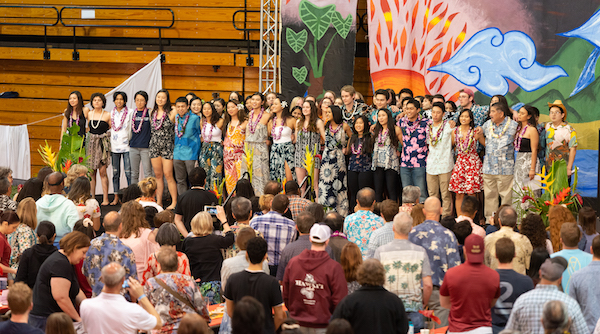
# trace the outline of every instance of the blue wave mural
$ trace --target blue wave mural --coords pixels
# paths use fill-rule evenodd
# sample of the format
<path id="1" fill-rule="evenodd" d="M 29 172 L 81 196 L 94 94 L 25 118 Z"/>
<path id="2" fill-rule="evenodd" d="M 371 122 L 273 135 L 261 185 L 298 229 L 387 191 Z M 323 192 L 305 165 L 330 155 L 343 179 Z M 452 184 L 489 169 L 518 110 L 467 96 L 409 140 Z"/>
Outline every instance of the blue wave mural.
<path id="1" fill-rule="evenodd" d="M 526 91 L 534 91 L 546 85 L 550 82 L 560 77 L 569 76 L 560 66 L 544 66 L 536 61 L 536 48 L 532 39 L 526 34 L 520 31 L 510 31 L 504 34 L 497 28 L 487 28 L 473 35 L 454 56 L 444 63 L 432 67 L 427 70 L 450 74 L 459 81 L 468 86 L 473 86 L 486 95 L 491 96 L 498 94 L 505 95 L 509 90 L 508 78 Z"/>

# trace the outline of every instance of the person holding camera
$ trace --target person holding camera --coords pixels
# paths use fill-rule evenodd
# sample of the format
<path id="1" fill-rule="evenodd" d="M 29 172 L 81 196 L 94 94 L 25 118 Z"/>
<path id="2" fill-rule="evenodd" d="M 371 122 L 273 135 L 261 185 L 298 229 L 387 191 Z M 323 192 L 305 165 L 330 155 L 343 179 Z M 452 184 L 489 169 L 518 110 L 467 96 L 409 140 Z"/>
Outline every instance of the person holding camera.
<path id="1" fill-rule="evenodd" d="M 223 207 L 217 205 L 217 218 L 221 223 L 223 228 L 222 235 L 213 234 L 213 220 L 211 214 L 207 211 L 200 212 L 195 215 L 191 221 L 191 228 L 193 235 L 186 237 L 183 242 L 182 251 L 189 257 L 192 276 L 199 282 L 200 290 L 203 296 L 211 305 L 221 303 L 221 269 L 223 261 L 222 250 L 229 248 L 234 242 L 234 234 L 231 230 L 226 218 Z"/>

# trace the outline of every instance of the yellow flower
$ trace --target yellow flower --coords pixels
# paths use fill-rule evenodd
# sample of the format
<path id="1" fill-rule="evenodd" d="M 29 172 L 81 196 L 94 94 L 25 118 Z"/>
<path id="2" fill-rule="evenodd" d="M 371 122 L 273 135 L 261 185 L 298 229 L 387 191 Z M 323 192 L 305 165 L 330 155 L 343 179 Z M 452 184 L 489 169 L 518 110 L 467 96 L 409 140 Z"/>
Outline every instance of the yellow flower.
<path id="1" fill-rule="evenodd" d="M 247 166 L 247 170 L 249 174 L 249 179 L 251 183 L 252 181 L 253 159 L 254 154 L 254 150 L 250 148 L 249 148 L 247 144 L 245 144 L 244 151 L 246 164 Z"/>
<path id="2" fill-rule="evenodd" d="M 546 168 L 544 165 L 542 168 L 542 172 L 536 175 L 540 176 L 541 180 L 539 181 L 541 189 L 543 189 L 549 192 L 552 192 L 550 191 L 550 187 L 554 182 L 556 180 L 552 179 L 550 182 L 549 180 L 552 176 L 552 171 L 548 174 L 546 174 Z"/>
<path id="3" fill-rule="evenodd" d="M 49 166 L 54 170 L 56 170 L 56 166 L 57 162 L 58 154 L 54 152 L 52 152 L 52 148 L 45 140 L 45 146 L 40 145 L 40 149 L 38 149 L 38 153 L 40 154 L 42 159 L 45 164 Z"/>
<path id="4" fill-rule="evenodd" d="M 553 138 L 554 136 L 554 132 L 555 132 L 553 128 L 551 126 L 547 131 L 548 138 Z"/>
<path id="5" fill-rule="evenodd" d="M 309 148 L 307 144 L 306 149 L 304 163 L 304 167 L 307 171 L 308 176 L 310 176 L 311 180 L 312 181 L 314 173 L 314 168 L 315 160 L 313 155 Z M 303 180 L 299 180 L 300 182 Z"/>

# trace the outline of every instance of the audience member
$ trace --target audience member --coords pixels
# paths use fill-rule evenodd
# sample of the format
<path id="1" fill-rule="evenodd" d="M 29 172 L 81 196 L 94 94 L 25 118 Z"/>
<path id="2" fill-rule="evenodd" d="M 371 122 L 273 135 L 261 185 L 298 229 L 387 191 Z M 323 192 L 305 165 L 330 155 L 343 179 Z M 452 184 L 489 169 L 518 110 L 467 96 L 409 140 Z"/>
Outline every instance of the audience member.
<path id="1" fill-rule="evenodd" d="M 472 234 L 472 225 L 466 220 L 456 223 L 453 227 L 452 231 L 456 237 L 458 246 L 458 250 L 462 264 L 465 262 L 464 249 L 464 244 L 465 240 L 468 236 Z"/>
<path id="2" fill-rule="evenodd" d="M 424 207 L 424 203 L 419 203 L 414 206 L 412 212 L 411 210 L 410 214 L 413 219 L 413 227 L 422 224 L 426 219 L 423 211 Z"/>
<path id="3" fill-rule="evenodd" d="M 217 205 L 218 201 L 214 194 L 204 188 L 206 179 L 206 171 L 201 167 L 196 167 L 189 173 L 188 178 L 191 185 L 191 188 L 179 196 L 175 210 L 175 223 L 181 233 L 185 238 L 191 230 L 191 221 L 196 215 L 198 213 L 205 210 L 205 206 Z"/>
<path id="4" fill-rule="evenodd" d="M 83 259 L 90 245 L 90 238 L 81 232 L 76 231 L 67 234 L 60 240 L 60 250 L 51 254 L 41 266 L 34 286 L 33 295 L 33 303 L 34 305 L 29 317 L 28 323 L 34 327 L 45 330 L 47 318 L 50 314 L 58 312 L 65 312 L 72 318 L 74 322 L 82 322 L 77 309 L 82 300 L 86 298 L 83 292 L 80 290 L 74 266 Z"/>
<path id="5" fill-rule="evenodd" d="M 298 232 L 298 239 L 286 245 L 281 254 L 276 277 L 279 281 L 283 280 L 284 275 L 287 265 L 292 258 L 298 255 L 303 251 L 311 248 L 311 243 L 309 235 L 311 229 L 316 223 L 312 213 L 304 211 L 306 212 L 301 212 L 296 220 L 296 228 Z M 331 248 L 327 245 L 326 250 L 330 257 L 333 258 L 333 253 Z"/>
<path id="6" fill-rule="evenodd" d="M 323 205 L 319 203 L 312 203 L 307 206 L 307 207 L 305 211 L 307 211 L 311 213 L 315 219 L 315 222 L 320 223 L 324 220 L 325 214 L 325 209 Z"/>
<path id="7" fill-rule="evenodd" d="M 332 312 L 338 304 L 348 293 L 347 283 L 344 279 L 344 272 L 341 265 L 329 257 L 326 251 L 326 247 L 330 236 L 330 229 L 326 226 L 315 224 L 310 231 L 311 250 L 307 249 L 291 260 L 286 268 L 283 283 L 283 298 L 291 317 L 297 320 L 304 331 L 324 331 L 330 320 Z"/>
<path id="8" fill-rule="evenodd" d="M 20 223 L 15 231 L 7 236 L 7 241 L 9 242 L 11 250 L 10 259 L 10 267 L 16 271 L 18 270 L 19 263 L 23 253 L 25 250 L 30 248 L 36 244 L 37 240 L 35 232 L 34 232 L 37 227 L 37 209 L 35 201 L 31 198 L 27 198 L 18 203 L 17 212 Z M 11 275 L 12 279 L 15 275 Z"/>
<path id="9" fill-rule="evenodd" d="M 597 218 L 596 213 L 594 209 L 590 207 L 582 207 L 578 213 L 578 218 L 580 226 L 580 230 L 582 233 L 582 237 L 578 245 L 578 248 L 588 253 L 592 254 L 591 249 L 593 240 L 596 236 L 600 235 L 596 230 Z"/>
<path id="10" fill-rule="evenodd" d="M 380 216 L 384 219 L 385 223 L 382 227 L 372 232 L 368 242 L 367 258 L 372 258 L 374 254 L 376 249 L 391 242 L 394 239 L 393 224 L 394 217 L 399 213 L 399 208 L 396 201 L 388 200 L 384 200 L 380 205 Z M 412 218 L 411 223 L 412 225 Z"/>
<path id="11" fill-rule="evenodd" d="M 251 227 L 244 227 L 238 230 L 235 242 L 239 251 L 234 257 L 224 260 L 221 269 L 221 283 L 223 290 L 226 286 L 228 278 L 233 274 L 242 271 L 250 266 L 246 255 L 247 245 L 248 241 L 256 237 L 257 237 L 256 233 Z M 263 261 L 262 264 L 264 273 L 269 274 L 268 261 Z"/>
<path id="12" fill-rule="evenodd" d="M 562 250 L 550 255 L 551 258 L 562 257 L 566 259 L 568 263 L 567 269 L 563 272 L 561 285 L 563 291 L 567 294 L 569 294 L 569 290 L 571 277 L 574 273 L 590 264 L 592 261 L 593 256 L 590 254 L 580 250 L 577 246 L 581 236 L 578 226 L 574 223 L 565 223 L 561 226 L 560 239 L 562 246 Z"/>
<path id="13" fill-rule="evenodd" d="M 162 225 L 162 224 L 169 223 L 174 223 L 175 214 L 170 210 L 165 210 L 158 213 L 154 216 L 154 221 L 153 219 L 155 229 L 159 229 Z"/>
<path id="14" fill-rule="evenodd" d="M 552 242 L 548 238 L 548 234 L 546 228 L 542 219 L 540 215 L 533 213 L 529 213 L 521 220 L 520 229 L 520 233 L 526 236 L 530 241 L 532 245 L 533 250 L 541 248 L 546 249 L 548 254 L 552 254 L 553 252 Z"/>
<path id="15" fill-rule="evenodd" d="M 342 318 L 338 318 L 331 321 L 330 321 L 325 334 L 354 334 L 354 330 L 353 330 L 352 326 L 348 320 Z"/>
<path id="16" fill-rule="evenodd" d="M 289 201 L 286 195 L 281 194 L 274 196 L 272 208 L 273 210 L 264 215 L 255 217 L 250 222 L 250 227 L 260 232 L 264 237 L 268 245 L 268 256 L 270 272 L 271 276 L 276 276 L 281 253 L 287 244 L 294 240 L 296 236 L 296 227 L 294 221 L 282 216 L 288 209 Z"/>
<path id="17" fill-rule="evenodd" d="M 465 196 L 461 205 L 461 214 L 456 219 L 456 223 L 466 220 L 471 224 L 472 229 L 472 233 L 478 235 L 484 239 L 486 235 L 486 232 L 480 225 L 475 223 L 474 220 L 477 214 L 480 204 L 475 196 Z"/>
<path id="18" fill-rule="evenodd" d="M 211 305 L 221 303 L 221 290 L 220 271 L 222 266 L 223 260 L 222 250 L 231 246 L 234 242 L 234 236 L 229 227 L 222 207 L 217 207 L 217 218 L 222 223 L 224 235 L 219 235 L 213 234 L 213 225 L 212 216 L 206 211 L 200 212 L 192 219 L 191 226 L 193 235 L 185 238 L 183 243 L 182 250 L 187 256 L 190 261 L 191 271 L 193 277 L 200 281 L 200 287 L 203 295 Z"/>
<path id="19" fill-rule="evenodd" d="M 257 301 L 254 297 L 248 296 L 244 296 L 241 300 L 236 303 L 236 311 L 232 316 L 232 334 L 260 334 L 264 333 L 265 313 L 263 308 L 259 301 Z"/>
<path id="20" fill-rule="evenodd" d="M 406 312 L 414 327 L 415 334 L 425 327 L 423 317 L 419 312 L 428 304 L 433 289 L 431 265 L 425 249 L 412 243 L 408 240 L 412 225 L 412 219 L 405 211 L 396 215 L 393 220 L 393 229 L 394 239 L 388 244 L 378 247 L 374 254 L 374 258 L 382 262 L 387 279 L 384 285 L 385 289 L 397 295 L 402 301 Z"/>
<path id="21" fill-rule="evenodd" d="M 63 175 L 57 171 L 48 175 L 45 182 L 48 186 L 49 194 L 43 196 L 36 202 L 37 210 L 37 221 L 47 220 L 53 223 L 56 228 L 56 232 L 55 245 L 59 242 L 64 235 L 72 231 L 73 227 L 79 218 L 79 214 L 74 203 L 68 199 L 63 195 L 64 181 Z"/>
<path id="22" fill-rule="evenodd" d="M 358 269 L 363 262 L 362 254 L 360 253 L 360 249 L 353 242 L 349 242 L 342 248 L 340 262 L 344 271 L 344 275 L 347 283 L 348 293 L 349 295 L 360 288 L 360 285 L 357 280 L 357 273 Z"/>
<path id="23" fill-rule="evenodd" d="M 456 239 L 453 233 L 440 225 L 438 221 L 442 211 L 440 200 L 436 197 L 430 197 L 425 201 L 423 212 L 426 218 L 425 222 L 414 227 L 409 234 L 409 241 L 424 248 L 427 252 L 432 271 L 433 271 L 432 278 L 433 290 L 428 305 L 429 309 L 434 311 L 436 315 L 441 321 L 440 327 L 448 326 L 448 309 L 441 306 L 440 301 L 440 289 L 446 273 L 450 268 L 460 265 L 461 263 Z"/>
<path id="24" fill-rule="evenodd" d="M 209 328 L 206 320 L 199 315 L 195 313 L 188 313 L 181 319 L 177 333 L 180 334 L 212 334 L 213 332 Z"/>
<path id="25" fill-rule="evenodd" d="M 419 200 L 421 195 L 421 191 L 419 187 L 410 185 L 403 188 L 402 197 L 402 204 L 398 211 L 403 212 L 407 212 L 410 214 L 415 205 L 419 204 Z"/>
<path id="26" fill-rule="evenodd" d="M 162 320 L 162 325 L 161 332 L 173 332 L 177 331 L 181 318 L 187 313 L 199 313 L 205 320 L 210 321 L 207 305 L 203 299 L 201 294 L 193 278 L 186 274 L 182 274 L 178 272 L 178 256 L 175 249 L 164 245 L 156 255 L 156 258 L 161 268 L 160 272 L 157 276 L 149 278 L 143 290 L 154 307 Z"/>
<path id="27" fill-rule="evenodd" d="M 11 247 L 7 237 L 15 232 L 20 224 L 19 217 L 15 211 L 6 209 L 5 211 L 0 211 L 0 277 L 7 277 L 8 274 L 16 274 L 16 270 L 10 267 Z"/>
<path id="28" fill-rule="evenodd" d="M 540 320 L 543 316 L 543 305 L 548 301 L 557 300 L 562 302 L 566 305 L 568 314 L 572 321 L 571 334 L 577 334 L 590 333 L 577 301 L 559 290 L 560 285 L 563 272 L 567 269 L 568 263 L 563 257 L 556 257 L 551 259 L 547 259 L 540 267 L 540 275 L 541 281 L 534 289 L 521 295 L 514 304 L 510 316 L 506 325 L 506 329 L 513 330 L 517 330 L 523 333 L 544 333 L 544 329 Z"/>
<path id="29" fill-rule="evenodd" d="M 36 178 L 31 178 L 24 183 L 22 188 L 19 192 L 17 196 L 15 202 L 19 203 L 24 199 L 30 197 L 35 201 L 41 198 L 42 194 L 43 186 L 43 180 Z"/>
<path id="30" fill-rule="evenodd" d="M 101 277 L 104 284 L 102 291 L 97 297 L 83 301 L 81 305 L 81 319 L 86 329 L 89 334 L 120 333 L 131 333 L 140 330 L 148 331 L 152 329 L 158 330 L 162 328 L 162 322 L 161 318 L 147 297 L 141 284 L 133 277 L 126 278 L 126 270 L 120 265 L 114 261 L 103 267 Z M 120 292 L 125 281 L 127 291 L 133 301 L 137 301 L 137 304 L 128 302 Z"/>
<path id="31" fill-rule="evenodd" d="M 528 268 L 529 268 L 531 255 L 533 248 L 529 239 L 525 236 L 514 231 L 517 221 L 517 212 L 511 207 L 505 207 L 500 210 L 498 214 L 499 223 L 501 227 L 499 231 L 490 234 L 485 237 L 485 264 L 493 269 L 498 269 L 498 261 L 495 255 L 496 248 L 495 245 L 496 241 L 501 238 L 506 237 L 510 238 L 514 242 L 515 248 L 515 257 L 513 260 L 513 266 L 515 271 L 520 274 L 525 275 Z"/>
<path id="32" fill-rule="evenodd" d="M 119 237 L 123 244 L 127 245 L 131 249 L 135 255 L 135 262 L 138 274 L 140 274 L 145 270 L 146 261 L 150 255 L 158 250 L 159 246 L 155 241 L 155 237 L 146 220 L 146 215 L 142 205 L 134 201 L 129 201 L 122 205 L 121 210 L 122 228 Z"/>
<path id="33" fill-rule="evenodd" d="M 101 226 L 100 218 L 101 216 L 100 206 L 96 199 L 91 196 L 91 187 L 89 179 L 84 176 L 75 179 L 72 184 L 69 192 L 67 198 L 75 204 L 79 215 L 79 219 L 90 218 L 93 222 L 93 226 L 95 231 L 99 230 Z"/>
<path id="34" fill-rule="evenodd" d="M 543 309 L 542 319 L 541 319 L 545 334 L 555 334 L 570 333 L 570 329 L 572 322 L 571 318 L 569 317 L 567 308 L 562 301 L 555 300 L 553 301 L 548 301 L 544 304 Z"/>
<path id="35" fill-rule="evenodd" d="M 520 274 L 513 270 L 513 259 L 515 255 L 515 244 L 510 238 L 504 237 L 497 240 L 495 246 L 496 250 L 495 255 L 498 261 L 498 267 L 496 270 L 500 277 L 500 284 L 501 294 L 496 303 L 492 308 L 492 329 L 494 334 L 497 334 L 504 329 L 512 309 L 513 304 L 520 295 L 534 288 L 532 279 L 526 275 Z"/>
<path id="36" fill-rule="evenodd" d="M 352 242 L 358 245 L 364 258 L 367 256 L 368 244 L 372 232 L 382 227 L 385 223 L 384 219 L 373 213 L 375 202 L 375 191 L 372 189 L 367 187 L 358 191 L 357 196 L 357 205 L 355 208 L 355 213 L 350 215 L 345 218 L 343 230 L 347 237 L 348 241 Z"/>
<path id="37" fill-rule="evenodd" d="M 168 248 L 176 250 L 176 245 L 180 244 L 180 235 L 176 226 L 172 223 L 162 224 L 158 230 L 156 237 L 156 241 L 161 248 Z M 157 252 L 153 252 L 148 258 L 146 262 L 145 269 L 141 275 L 141 282 L 144 286 L 149 279 L 158 275 L 161 273 L 161 267 L 157 259 Z M 184 275 L 190 276 L 191 274 L 189 260 L 187 256 L 182 252 L 176 252 L 178 260 L 178 265 L 175 272 Z"/>
<path id="38" fill-rule="evenodd" d="M 471 234 L 465 239 L 465 264 L 449 269 L 445 276 L 440 291 L 440 304 L 444 307 L 450 309 L 449 322 L 449 332 L 455 333 L 476 331 L 483 333 L 491 331 L 492 321 L 490 308 L 495 305 L 496 301 L 500 296 L 500 289 L 499 274 L 484 265 L 484 239 L 477 235 Z"/>
<path id="39" fill-rule="evenodd" d="M 227 314 L 234 319 L 239 309 L 241 303 L 246 296 L 250 296 L 256 299 L 259 303 L 257 306 L 263 310 L 265 316 L 261 327 L 265 333 L 273 333 L 281 324 L 285 317 L 285 313 L 282 308 L 283 302 L 282 295 L 279 284 L 275 278 L 267 274 L 263 270 L 263 264 L 267 259 L 268 246 L 266 241 L 259 237 L 255 237 L 247 241 L 246 255 L 249 265 L 246 269 L 231 275 L 225 288 L 224 295 L 226 302 L 226 306 Z M 236 322 L 233 319 L 232 330 Z"/>
<path id="40" fill-rule="evenodd" d="M 87 277 L 92 289 L 92 296 L 95 297 L 102 291 L 104 284 L 100 279 L 101 275 L 101 270 L 110 263 L 118 260 L 120 265 L 125 269 L 125 279 L 131 277 L 136 278 L 138 274 L 137 269 L 134 252 L 118 237 L 121 233 L 123 227 L 121 216 L 117 211 L 110 211 L 104 218 L 103 224 L 106 232 L 91 241 L 91 246 L 84 258 L 83 273 Z"/>
<path id="41" fill-rule="evenodd" d="M 549 210 L 547 214 L 550 236 L 554 252 L 561 250 L 560 232 L 563 224 L 568 222 L 572 223 L 576 223 L 576 220 L 573 215 L 569 209 L 560 205 L 556 205 L 554 206 L 550 206 Z"/>
<path id="42" fill-rule="evenodd" d="M 16 211 L 17 207 L 17 203 L 9 197 L 12 192 L 11 182 L 6 178 L 0 178 L 0 211 L 9 210 Z"/>
<path id="43" fill-rule="evenodd" d="M 120 190 L 120 192 L 122 195 L 121 199 L 121 203 L 126 203 L 133 200 L 137 200 L 141 198 L 142 194 L 142 192 L 138 184 L 137 183 L 133 183 L 127 187 Z"/>
<path id="44" fill-rule="evenodd" d="M 141 192 L 141 196 L 137 201 L 144 207 L 152 207 L 156 209 L 158 213 L 162 212 L 163 208 L 156 203 L 156 198 L 157 182 L 155 177 L 149 176 L 138 182 L 138 186 Z"/>
<path id="45" fill-rule="evenodd" d="M 72 320 L 66 313 L 62 312 L 58 312 L 50 315 L 48 318 L 46 326 L 46 334 L 73 334 L 77 333 Z M 83 331 L 81 323 L 76 324 L 80 330 Z"/>
<path id="46" fill-rule="evenodd" d="M 368 259 L 359 267 L 357 275 L 358 281 L 362 287 L 345 298 L 337 305 L 331 319 L 343 318 L 350 322 L 355 333 L 387 334 L 391 333 L 404 334 L 408 332 L 409 322 L 402 300 L 398 298 L 395 294 L 388 291 L 383 286 L 386 281 L 386 273 L 382 264 L 377 259 Z"/>
<path id="47" fill-rule="evenodd" d="M 34 245 L 24 251 L 19 262 L 19 267 L 16 275 L 15 282 L 24 282 L 33 290 L 40 267 L 49 256 L 57 250 L 57 247 L 53 245 L 53 241 L 56 235 L 54 224 L 47 221 L 41 221 L 37 227 L 37 238 L 39 243 Z"/>
<path id="48" fill-rule="evenodd" d="M 300 190 L 298 184 L 295 180 L 291 180 L 286 182 L 285 187 L 285 193 L 289 199 L 289 208 L 291 212 L 293 221 L 295 221 L 299 213 L 306 210 L 306 208 L 312 203 L 307 199 L 300 197 Z"/>
<path id="49" fill-rule="evenodd" d="M 598 302 L 600 299 L 600 291 L 596 280 L 600 275 L 600 236 L 595 236 L 590 247 L 593 255 L 592 262 L 585 267 L 577 271 L 571 275 L 568 294 L 577 301 L 585 318 L 590 333 L 593 332 L 597 321 L 600 317 L 600 306 Z"/>
<path id="50" fill-rule="evenodd" d="M 340 262 L 341 252 L 344 246 L 349 242 L 346 236 L 343 232 L 344 219 L 338 212 L 332 211 L 325 216 L 324 220 L 324 224 L 330 227 L 332 231 L 328 244 L 331 248 L 333 253 L 333 258 L 338 262 Z"/>
<path id="51" fill-rule="evenodd" d="M 75 270 L 77 277 L 80 289 L 85 293 L 86 298 L 91 298 L 93 294 L 92 289 L 87 278 L 83 273 L 82 266 L 83 268 L 84 258 L 82 258 L 80 262 L 75 265 Z M 73 230 L 81 232 L 88 236 L 90 240 L 94 239 L 95 235 L 93 227 L 93 222 L 88 218 L 84 219 L 80 219 L 75 225 Z"/>
<path id="52" fill-rule="evenodd" d="M 457 222 L 456 223 L 456 219 L 452 216 L 446 216 L 441 218 L 440 223 L 441 225 L 451 231 L 452 231 Z"/>
<path id="53" fill-rule="evenodd" d="M 11 311 L 11 317 L 8 321 L 0 322 L 0 333 L 7 334 L 42 334 L 45 333 L 41 330 L 28 325 L 29 312 L 30 312 L 33 306 L 32 301 L 32 290 L 25 283 L 19 282 L 9 287 L 7 299 L 8 305 Z"/>

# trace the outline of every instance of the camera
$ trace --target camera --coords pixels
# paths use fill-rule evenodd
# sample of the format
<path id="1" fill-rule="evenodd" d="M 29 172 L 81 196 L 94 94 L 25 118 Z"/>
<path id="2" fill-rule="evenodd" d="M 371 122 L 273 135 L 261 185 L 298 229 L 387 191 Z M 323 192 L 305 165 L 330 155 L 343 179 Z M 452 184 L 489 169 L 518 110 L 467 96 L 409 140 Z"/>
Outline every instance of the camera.
<path id="1" fill-rule="evenodd" d="M 217 206 L 211 206 L 205 205 L 203 210 L 209 212 L 212 216 L 216 216 L 217 214 Z"/>

